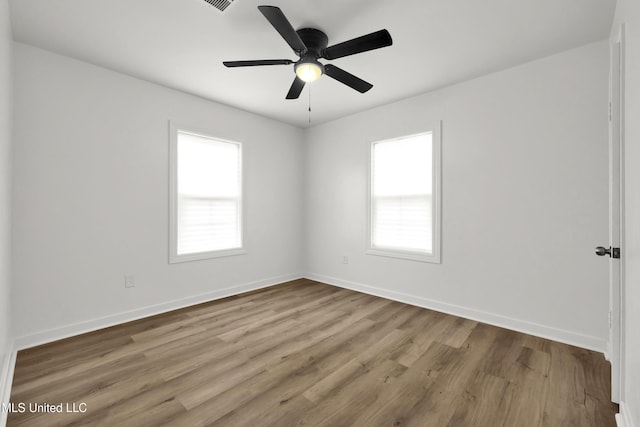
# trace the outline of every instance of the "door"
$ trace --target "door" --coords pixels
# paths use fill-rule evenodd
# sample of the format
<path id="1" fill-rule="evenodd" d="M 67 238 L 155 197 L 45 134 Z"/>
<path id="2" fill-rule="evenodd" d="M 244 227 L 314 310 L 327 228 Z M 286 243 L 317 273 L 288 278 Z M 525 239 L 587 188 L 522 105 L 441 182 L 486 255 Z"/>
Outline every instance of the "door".
<path id="1" fill-rule="evenodd" d="M 624 117 L 623 112 L 624 56 L 623 33 L 624 27 L 620 26 L 611 41 L 610 49 L 611 53 L 609 115 L 609 181 L 610 185 L 609 206 L 609 231 L 610 245 L 612 252 L 609 259 L 610 265 L 610 275 L 609 350 L 609 358 L 612 369 L 611 375 L 612 383 L 612 401 L 619 403 L 621 399 L 623 377 L 622 372 L 623 343 L 624 319 L 623 311 L 624 291 L 624 280 L 623 269 L 624 251 L 623 232 L 624 220 L 623 215 L 624 209 L 624 154 L 623 135 Z M 618 252 L 619 259 L 613 256 L 616 251 L 612 248 L 620 248 Z"/>

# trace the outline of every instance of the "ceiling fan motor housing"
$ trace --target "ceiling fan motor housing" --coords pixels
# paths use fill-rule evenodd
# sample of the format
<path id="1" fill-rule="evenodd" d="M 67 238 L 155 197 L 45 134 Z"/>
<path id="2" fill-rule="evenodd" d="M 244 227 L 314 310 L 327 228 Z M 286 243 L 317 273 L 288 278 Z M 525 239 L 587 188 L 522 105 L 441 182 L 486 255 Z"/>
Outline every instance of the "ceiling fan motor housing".
<path id="1" fill-rule="evenodd" d="M 320 30 L 312 28 L 303 28 L 296 31 L 296 32 L 307 47 L 307 52 L 297 52 L 302 57 L 311 54 L 314 56 L 314 60 L 322 56 L 322 50 L 328 46 L 328 38 L 325 33 Z"/>

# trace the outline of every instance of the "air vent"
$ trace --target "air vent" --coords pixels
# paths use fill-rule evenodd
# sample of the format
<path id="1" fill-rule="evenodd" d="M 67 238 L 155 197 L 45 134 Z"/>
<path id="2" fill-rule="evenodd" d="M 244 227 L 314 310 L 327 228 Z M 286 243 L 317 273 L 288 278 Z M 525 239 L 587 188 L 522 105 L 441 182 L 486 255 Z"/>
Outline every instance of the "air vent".
<path id="1" fill-rule="evenodd" d="M 207 3 L 212 6 L 221 11 L 226 11 L 227 7 L 231 5 L 234 0 L 203 0 Z"/>

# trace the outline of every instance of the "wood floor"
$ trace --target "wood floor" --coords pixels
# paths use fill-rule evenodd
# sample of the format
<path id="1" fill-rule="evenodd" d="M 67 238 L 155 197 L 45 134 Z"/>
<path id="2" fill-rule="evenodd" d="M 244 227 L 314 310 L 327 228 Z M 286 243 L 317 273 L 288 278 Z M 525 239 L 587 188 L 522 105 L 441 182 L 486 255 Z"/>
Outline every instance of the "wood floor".
<path id="1" fill-rule="evenodd" d="M 16 412 L 9 413 L 8 426 L 102 425 L 109 426 L 368 426 L 455 426 L 523 427 L 532 426 L 615 426 L 616 405 L 610 403 L 609 366 L 601 354 L 472 321 L 306 280 L 297 281 L 140 320 L 19 352 L 11 397 Z M 49 413 L 31 412 L 28 406 L 44 402 L 77 412 Z M 25 405 L 24 413 L 18 413 L 20 402 Z"/>

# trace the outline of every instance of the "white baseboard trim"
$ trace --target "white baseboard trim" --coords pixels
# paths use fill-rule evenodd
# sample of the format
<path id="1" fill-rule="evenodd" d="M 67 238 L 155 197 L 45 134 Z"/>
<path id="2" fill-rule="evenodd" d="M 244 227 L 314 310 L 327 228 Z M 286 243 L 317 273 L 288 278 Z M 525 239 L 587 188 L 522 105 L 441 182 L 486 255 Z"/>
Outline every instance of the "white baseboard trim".
<path id="1" fill-rule="evenodd" d="M 606 351 L 606 341 L 596 337 L 581 334 L 534 323 L 470 308 L 412 295 L 393 291 L 359 283 L 313 273 L 308 273 L 304 276 L 309 279 L 348 289 L 381 297 L 461 317 L 524 333 L 583 348 L 600 352 Z"/>
<path id="2" fill-rule="evenodd" d="M 629 409 L 625 402 L 626 401 L 621 401 L 619 405 L 619 413 L 615 415 L 617 427 L 636 427 L 633 422 L 631 418 L 631 414 Z"/>
<path id="3" fill-rule="evenodd" d="M 2 404 L 9 404 L 11 391 L 12 383 L 16 360 L 17 350 L 13 342 L 5 355 L 1 368 L 2 370 L 0 373 L 0 426 L 6 426 L 8 412 L 2 410 Z"/>
<path id="4" fill-rule="evenodd" d="M 50 329 L 40 332 L 15 338 L 15 349 L 20 350 L 93 331 L 155 315 L 182 308 L 268 287 L 293 280 L 303 278 L 303 274 L 295 273 L 266 279 L 221 289 L 210 292 L 137 309 L 106 316 L 60 327 Z"/>

